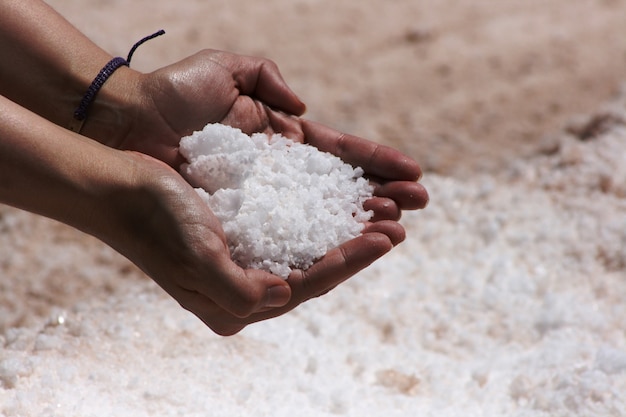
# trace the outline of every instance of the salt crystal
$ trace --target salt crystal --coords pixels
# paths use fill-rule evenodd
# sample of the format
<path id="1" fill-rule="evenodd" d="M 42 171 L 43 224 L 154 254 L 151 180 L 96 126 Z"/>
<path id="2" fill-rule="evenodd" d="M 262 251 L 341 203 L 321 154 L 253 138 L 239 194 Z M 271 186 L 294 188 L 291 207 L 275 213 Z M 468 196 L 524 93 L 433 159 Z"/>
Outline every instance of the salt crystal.
<path id="1" fill-rule="evenodd" d="M 626 351 L 608 346 L 603 346 L 597 353 L 595 363 L 596 367 L 608 374 L 617 374 L 622 372 L 626 372 Z"/>
<path id="2" fill-rule="evenodd" d="M 293 268 L 306 269 L 329 250 L 357 236 L 362 232 L 365 222 L 371 218 L 372 212 L 364 210 L 363 203 L 373 195 L 373 188 L 363 176 L 363 169 L 350 166 L 334 155 L 320 151 L 312 146 L 295 142 L 279 134 L 269 135 L 258 133 L 248 136 L 238 129 L 219 124 L 208 124 L 204 129 L 180 140 L 180 152 L 188 161 L 181 166 L 181 172 L 207 204 L 222 224 L 234 260 L 243 267 L 266 270 L 286 278 Z"/>

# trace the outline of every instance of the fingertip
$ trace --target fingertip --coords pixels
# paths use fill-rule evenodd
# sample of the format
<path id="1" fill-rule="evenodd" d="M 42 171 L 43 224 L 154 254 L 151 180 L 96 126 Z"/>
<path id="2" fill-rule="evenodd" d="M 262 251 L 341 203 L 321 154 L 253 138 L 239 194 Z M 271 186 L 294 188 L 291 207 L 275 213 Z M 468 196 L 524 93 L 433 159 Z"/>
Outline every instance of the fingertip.
<path id="1" fill-rule="evenodd" d="M 293 115 L 300 116 L 306 111 L 306 105 L 300 99 L 286 82 L 281 73 L 277 65 L 273 61 L 267 60 L 261 60 L 262 65 L 259 73 L 259 77 L 255 86 L 255 94 L 260 100 L 265 102 L 272 107 Z"/>
<path id="2" fill-rule="evenodd" d="M 373 211 L 373 215 L 370 221 L 375 222 L 383 220 L 399 220 L 401 216 L 401 211 L 395 201 L 389 198 L 381 197 L 373 197 L 364 202 L 363 209 L 367 211 Z"/>
<path id="3" fill-rule="evenodd" d="M 386 169 L 387 173 L 391 174 L 390 178 L 407 181 L 419 181 L 422 177 L 423 173 L 421 167 L 414 159 L 394 148 L 384 145 L 380 145 L 381 150 L 379 151 L 381 164 L 387 164 Z M 385 174 L 383 171 L 383 178 Z"/>
<path id="4" fill-rule="evenodd" d="M 422 209 L 426 207 L 429 201 L 429 196 L 427 191 L 423 185 L 417 182 L 411 181 L 393 181 L 377 186 L 375 190 L 375 195 L 378 197 L 383 197 L 391 199 L 395 201 L 402 210 L 411 210 Z"/>
<path id="5" fill-rule="evenodd" d="M 281 285 L 275 285 L 267 289 L 265 304 L 264 308 L 270 308 L 283 307 L 290 301 L 291 297 L 291 288 L 286 282 Z"/>
<path id="6" fill-rule="evenodd" d="M 374 175 L 387 180 L 416 181 L 422 177 L 422 171 L 418 163 L 409 156 L 394 148 L 360 137 L 343 133 L 322 124 L 302 118 L 301 125 L 308 143 L 323 151 L 331 153 L 339 157 L 348 163 L 363 168 L 368 175 Z"/>
<path id="7" fill-rule="evenodd" d="M 294 96 L 295 100 L 294 101 L 293 112 L 292 112 L 294 116 L 302 116 L 307 111 L 307 107 L 305 103 L 294 93 L 292 92 Z"/>
<path id="8" fill-rule="evenodd" d="M 385 227 L 384 224 L 388 222 L 376 222 L 366 226 L 362 235 L 354 240 L 359 242 L 354 246 L 361 254 L 361 260 L 369 259 L 371 264 L 371 260 L 376 259 L 382 256 L 393 249 L 394 245 L 392 239 L 395 234 L 391 231 L 389 226 Z M 379 226 L 373 227 L 378 223 L 383 223 L 383 227 Z M 359 259 L 356 255 L 354 259 Z M 348 247 L 345 251 L 349 252 Z"/>
<path id="9" fill-rule="evenodd" d="M 383 220 L 368 224 L 362 233 L 367 234 L 381 234 L 387 237 L 387 238 L 391 243 L 392 247 L 396 246 L 402 242 L 406 239 L 406 232 L 403 226 L 398 223 L 399 222 L 388 220 Z M 391 250 L 391 247 L 388 249 Z"/>

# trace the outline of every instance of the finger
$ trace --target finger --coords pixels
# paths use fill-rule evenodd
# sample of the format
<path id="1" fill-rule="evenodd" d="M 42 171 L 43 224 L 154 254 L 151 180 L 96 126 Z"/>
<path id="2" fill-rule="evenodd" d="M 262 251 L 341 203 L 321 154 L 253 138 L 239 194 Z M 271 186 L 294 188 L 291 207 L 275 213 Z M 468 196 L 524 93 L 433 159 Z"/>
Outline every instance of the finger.
<path id="1" fill-rule="evenodd" d="M 217 304 L 229 313 L 236 317 L 245 318 L 257 312 L 270 308 L 281 307 L 288 303 L 291 297 L 291 288 L 282 278 L 261 270 L 255 270 L 251 269 L 243 270 L 237 267 L 241 273 L 236 275 L 236 278 L 231 276 L 231 280 L 213 293 L 218 293 L 213 298 Z"/>
<path id="2" fill-rule="evenodd" d="M 357 273 L 388 252 L 396 244 L 404 239 L 404 230 L 401 225 L 390 221 L 385 221 L 368 225 L 364 234 L 330 251 L 319 261 L 306 271 L 293 271 L 287 282 L 291 288 L 291 299 L 285 306 L 272 309 L 263 309 L 246 317 L 239 317 L 231 315 L 214 303 L 206 301 L 205 297 L 189 292 L 182 297 L 181 305 L 196 315 L 209 327 L 218 334 L 225 336 L 235 334 L 249 324 L 280 316 L 293 309 L 306 300 L 317 297 L 326 293 Z"/>
<path id="3" fill-rule="evenodd" d="M 415 181 L 419 179 L 422 173 L 418 164 L 408 156 L 392 148 L 355 136 L 341 133 L 329 127 L 310 121 L 302 119 L 301 121 L 303 132 L 308 143 L 323 151 L 332 153 L 351 165 L 361 167 L 368 173 L 387 179 L 410 181 Z"/>
<path id="4" fill-rule="evenodd" d="M 406 237 L 406 232 L 403 226 L 398 223 L 399 222 L 388 220 L 383 220 L 368 224 L 363 231 L 364 234 L 369 233 L 381 233 L 386 235 L 394 246 L 395 246 L 404 241 Z"/>
<path id="5" fill-rule="evenodd" d="M 220 122 L 220 123 L 235 127 L 239 129 L 244 133 L 248 135 L 258 132 L 266 132 L 270 123 L 266 114 L 264 105 L 248 96 L 244 95 L 239 95 L 227 114 Z"/>
<path id="6" fill-rule="evenodd" d="M 392 249 L 393 244 L 385 233 L 378 233 L 373 231 L 362 235 L 330 251 L 321 259 L 306 271 L 297 270 L 292 272 L 287 281 L 291 288 L 292 294 L 290 302 L 283 307 L 260 312 L 243 319 L 247 324 L 277 317 L 295 308 L 303 302 L 325 294 L 363 269 Z"/>
<path id="7" fill-rule="evenodd" d="M 374 222 L 382 220 L 392 220 L 396 221 L 400 219 L 401 215 L 401 211 L 395 201 L 389 198 L 381 197 L 372 197 L 363 203 L 363 208 L 367 211 L 372 210 L 374 213 L 370 221 Z"/>
<path id="8" fill-rule="evenodd" d="M 277 297 L 270 295 L 270 301 L 265 303 L 267 307 L 260 308 L 254 312 L 244 315 L 235 315 L 210 298 L 198 292 L 185 289 L 178 287 L 171 291 L 165 290 L 176 299 L 182 307 L 195 315 L 212 330 L 219 335 L 226 336 L 234 335 L 251 323 L 259 321 L 266 318 L 275 317 L 286 311 L 290 310 L 294 307 L 285 307 L 291 297 L 291 290 L 289 286 L 285 281 L 281 280 L 286 288 L 287 294 L 283 293 Z M 265 272 L 256 270 L 247 270 L 250 279 L 254 279 L 254 274 L 266 274 Z M 277 287 L 271 287 L 269 293 Z"/>
<path id="9" fill-rule="evenodd" d="M 327 253 L 317 262 L 304 272 L 296 271 L 290 275 L 287 281 L 292 288 L 292 301 L 302 302 L 323 294 L 346 280 L 366 267 L 392 249 L 393 244 L 386 234 L 372 232 L 364 234 L 343 244 Z"/>
<path id="10" fill-rule="evenodd" d="M 177 281 L 177 286 L 184 290 L 197 293 L 211 300 L 218 306 L 233 316 L 243 318 L 269 307 L 279 307 L 285 305 L 291 297 L 291 290 L 288 284 L 280 277 L 261 270 L 244 270 L 234 263 L 228 256 L 227 252 L 217 255 L 206 252 L 207 263 L 203 270 L 190 272 L 190 277 L 185 277 Z M 176 288 L 165 288 L 172 296 L 178 289 Z"/>
<path id="11" fill-rule="evenodd" d="M 279 133 L 292 140 L 300 143 L 304 143 L 304 136 L 301 128 L 299 119 L 281 112 L 275 111 L 266 106 L 265 109 L 269 120 L 270 128 L 267 134 L 275 133 Z"/>
<path id="12" fill-rule="evenodd" d="M 243 62 L 238 66 L 234 76 L 241 94 L 248 95 L 259 100 L 276 109 L 295 115 L 302 115 L 306 109 L 305 105 L 289 87 L 283 78 L 276 64 L 270 60 L 252 57 L 242 57 Z"/>
<path id="13" fill-rule="evenodd" d="M 429 196 L 427 191 L 420 183 L 409 181 L 393 181 L 375 186 L 374 195 L 378 197 L 385 197 L 391 199 L 396 202 L 400 209 L 405 210 L 412 210 L 425 208 L 429 201 Z"/>
<path id="14" fill-rule="evenodd" d="M 300 125 L 299 119 L 281 112 L 272 109 L 268 106 L 248 96 L 239 96 L 227 115 L 220 122 L 240 129 L 248 135 L 261 132 L 270 135 L 275 133 L 279 133 L 292 140 L 302 143 L 304 138 Z"/>

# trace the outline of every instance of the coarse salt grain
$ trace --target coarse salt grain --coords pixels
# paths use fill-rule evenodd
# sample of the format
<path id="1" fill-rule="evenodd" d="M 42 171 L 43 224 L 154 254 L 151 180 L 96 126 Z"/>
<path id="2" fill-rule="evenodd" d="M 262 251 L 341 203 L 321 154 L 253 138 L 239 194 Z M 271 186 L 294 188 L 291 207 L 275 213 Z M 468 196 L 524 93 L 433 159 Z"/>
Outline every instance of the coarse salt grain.
<path id="1" fill-rule="evenodd" d="M 306 270 L 329 250 L 359 235 L 373 212 L 364 210 L 363 203 L 373 195 L 373 186 L 364 178 L 362 169 L 350 166 L 334 155 L 320 151 L 312 146 L 295 142 L 279 134 L 269 135 L 259 133 L 248 136 L 238 129 L 220 124 L 208 124 L 204 129 L 180 140 L 180 152 L 188 161 L 181 166 L 181 172 L 220 220 L 228 241 L 232 258 L 242 267 L 266 270 L 286 278 L 293 268 Z"/>

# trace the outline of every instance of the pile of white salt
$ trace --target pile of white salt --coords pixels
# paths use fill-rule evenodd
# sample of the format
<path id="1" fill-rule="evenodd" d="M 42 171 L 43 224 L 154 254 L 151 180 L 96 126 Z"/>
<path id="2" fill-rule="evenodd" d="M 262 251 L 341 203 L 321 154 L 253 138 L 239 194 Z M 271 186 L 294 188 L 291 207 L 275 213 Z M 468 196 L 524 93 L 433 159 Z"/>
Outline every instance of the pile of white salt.
<path id="1" fill-rule="evenodd" d="M 286 278 L 292 268 L 306 269 L 329 250 L 359 235 L 372 213 L 363 209 L 363 203 L 372 196 L 373 188 L 363 176 L 363 170 L 347 164 L 337 157 L 311 146 L 293 141 L 279 134 L 269 135 L 259 133 L 248 136 L 238 129 L 220 124 L 208 124 L 204 129 L 180 140 L 180 152 L 188 161 L 181 166 L 181 172 L 206 202 L 221 223 L 227 238 L 233 259 L 242 267 L 266 270 Z"/>

